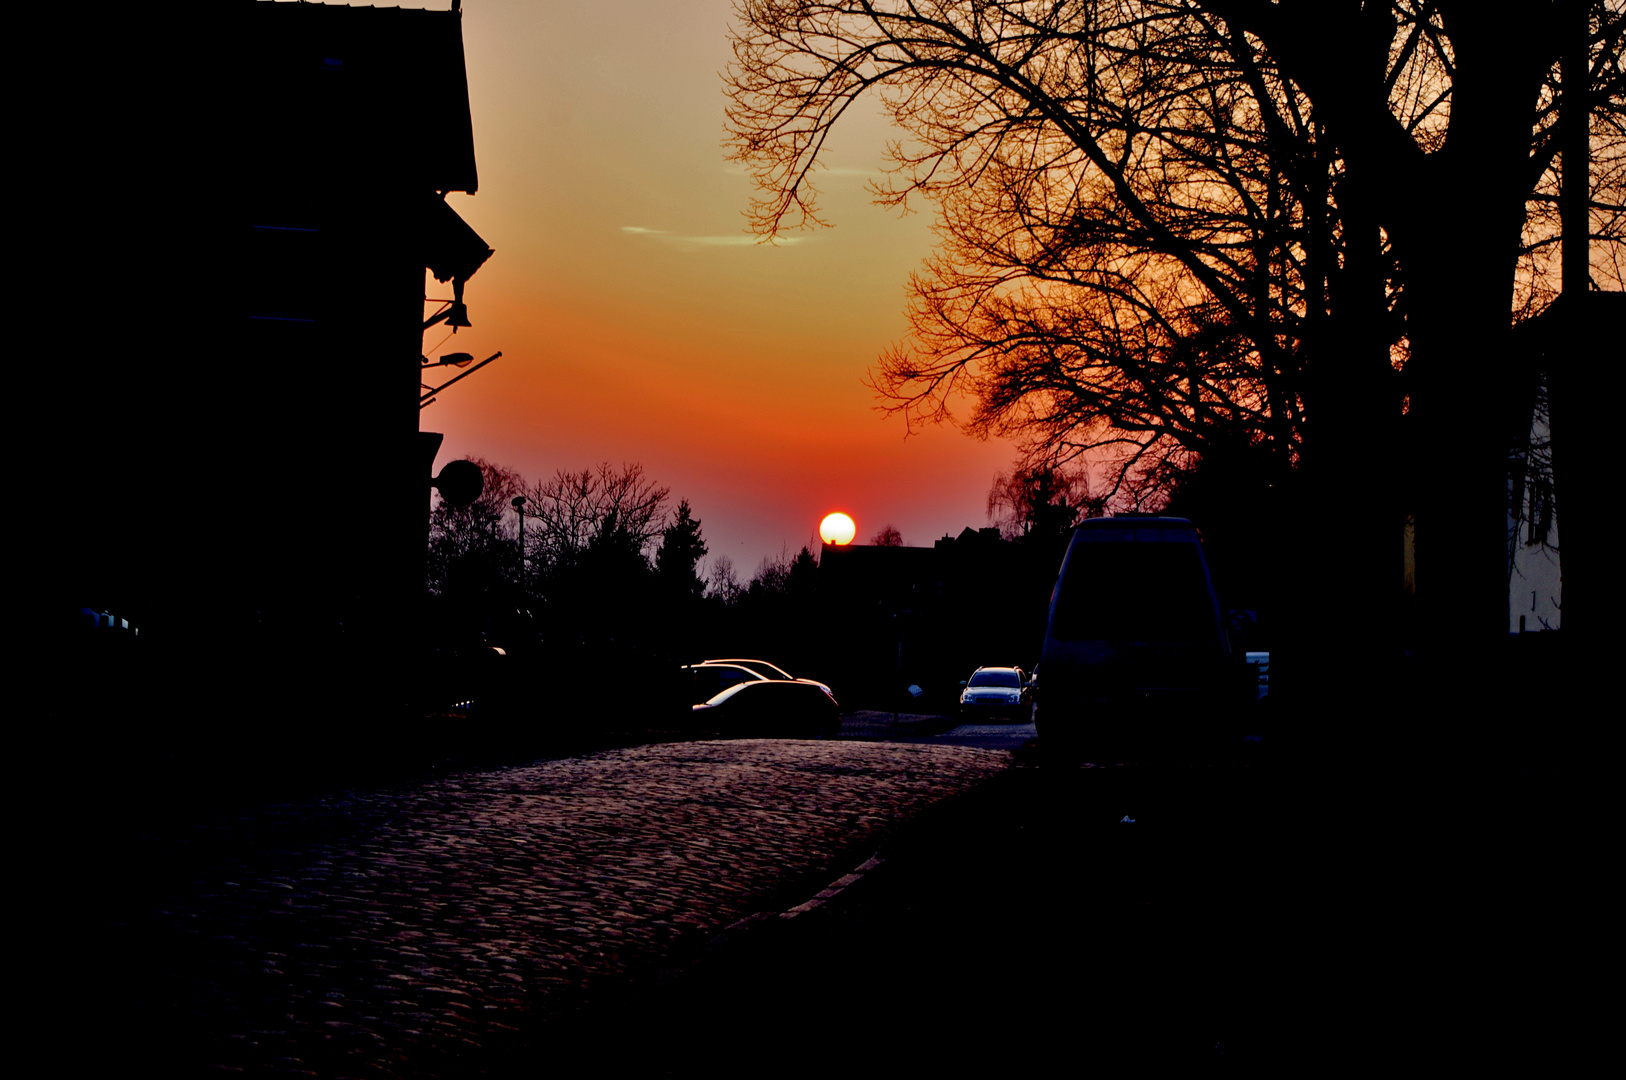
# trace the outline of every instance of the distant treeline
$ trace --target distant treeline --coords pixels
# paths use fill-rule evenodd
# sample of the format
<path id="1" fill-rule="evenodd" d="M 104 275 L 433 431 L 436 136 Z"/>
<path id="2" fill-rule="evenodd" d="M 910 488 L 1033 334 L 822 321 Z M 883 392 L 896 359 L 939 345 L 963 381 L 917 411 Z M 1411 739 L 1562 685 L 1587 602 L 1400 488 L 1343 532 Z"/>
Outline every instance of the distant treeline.
<path id="1" fill-rule="evenodd" d="M 559 472 L 534 482 L 502 466 L 476 459 L 486 482 L 481 497 L 464 507 L 438 502 L 429 516 L 426 637 L 449 677 L 441 696 L 451 698 L 480 689 L 477 667 L 502 664 L 525 686 L 507 688 L 509 696 L 572 703 L 615 701 L 650 705 L 665 692 L 664 679 L 680 665 L 719 656 L 771 654 L 790 664 L 811 627 L 818 561 L 809 547 L 764 559 L 752 577 L 743 583 L 728 556 L 708 556 L 701 521 L 685 498 L 676 501 L 636 463 Z M 503 650 L 502 661 L 489 660 L 493 647 Z"/>

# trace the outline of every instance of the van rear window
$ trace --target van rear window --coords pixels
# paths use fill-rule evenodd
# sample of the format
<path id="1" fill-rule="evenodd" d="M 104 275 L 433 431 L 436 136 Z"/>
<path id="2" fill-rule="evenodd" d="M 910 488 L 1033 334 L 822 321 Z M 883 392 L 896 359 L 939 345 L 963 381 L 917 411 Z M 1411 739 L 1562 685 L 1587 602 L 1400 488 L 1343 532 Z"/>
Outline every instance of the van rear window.
<path id="1" fill-rule="evenodd" d="M 1128 542 L 1083 543 L 1074 549 L 1058 595 L 1051 628 L 1052 636 L 1064 640 L 1182 644 L 1211 640 L 1219 632 L 1199 548 L 1188 542 Z"/>

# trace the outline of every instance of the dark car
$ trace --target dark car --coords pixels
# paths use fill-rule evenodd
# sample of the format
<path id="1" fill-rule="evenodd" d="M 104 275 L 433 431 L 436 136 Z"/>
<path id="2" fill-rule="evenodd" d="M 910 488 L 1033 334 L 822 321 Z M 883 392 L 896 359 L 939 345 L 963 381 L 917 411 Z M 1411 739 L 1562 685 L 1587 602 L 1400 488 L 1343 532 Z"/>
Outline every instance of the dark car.
<path id="1" fill-rule="evenodd" d="M 703 661 L 708 665 L 724 664 L 744 667 L 757 673 L 765 679 L 810 682 L 820 686 L 828 693 L 834 693 L 828 685 L 814 680 L 793 676 L 778 666 L 766 661 L 751 659 L 728 658 Z"/>
<path id="2" fill-rule="evenodd" d="M 1074 531 L 1052 597 L 1042 654 L 1032 679 L 1034 721 L 1046 753 L 1066 758 L 1088 754 L 1116 761 L 1139 757 L 1206 756 L 1241 738 L 1237 727 L 1243 706 L 1256 694 L 1249 670 L 1232 652 L 1199 535 L 1187 519 L 1125 516 L 1087 520 Z"/>
<path id="3" fill-rule="evenodd" d="M 959 715 L 962 720 L 970 720 L 979 717 L 1002 718 L 1026 722 L 1028 717 L 1030 702 L 1029 681 L 1022 669 L 1015 667 L 990 667 L 980 667 L 963 683 L 959 701 Z"/>
<path id="4" fill-rule="evenodd" d="M 765 681 L 768 677 L 746 667 L 730 663 L 708 663 L 684 666 L 681 670 L 687 701 L 691 705 L 707 701 L 723 691 L 739 683 Z"/>
<path id="5" fill-rule="evenodd" d="M 840 726 L 839 706 L 830 693 L 818 684 L 806 681 L 758 680 L 737 682 L 705 702 L 692 706 L 693 726 L 727 736 L 824 737 L 838 734 Z"/>

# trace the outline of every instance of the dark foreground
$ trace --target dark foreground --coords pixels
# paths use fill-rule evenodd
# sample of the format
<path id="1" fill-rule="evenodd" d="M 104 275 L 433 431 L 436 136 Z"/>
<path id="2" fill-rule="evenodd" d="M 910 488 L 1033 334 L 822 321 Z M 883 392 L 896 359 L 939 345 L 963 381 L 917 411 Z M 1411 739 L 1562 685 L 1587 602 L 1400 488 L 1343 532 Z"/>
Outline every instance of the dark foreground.
<path id="1" fill-rule="evenodd" d="M 1608 858 L 1590 844 L 1600 799 L 1571 773 L 1534 765 L 1428 769 L 1375 755 L 1330 766 L 1053 767 L 1038 756 L 915 745 L 768 742 L 628 750 L 245 811 L 181 842 L 99 848 L 97 832 L 52 839 L 78 859 L 46 906 L 47 1024 L 37 1039 L 56 1062 L 116 1076 L 144 1063 L 211 1074 L 442 1077 L 610 1074 L 831 1075 L 1040 1069 L 1318 1071 L 1334 1063 L 1576 1065 L 1604 1013 L 1575 970 L 1593 951 Z"/>
<path id="2" fill-rule="evenodd" d="M 869 1075 L 892 1070 L 1070 1069 L 1113 1062 L 1141 1068 L 1259 1062 L 1272 1058 L 1287 1036 L 1292 999 L 1311 978 L 1292 908 L 1305 902 L 1295 871 L 1281 866 L 1280 830 L 1272 826 L 1275 798 L 1261 775 L 1186 769 L 1150 776 L 1126 769 L 1085 769 L 1059 773 L 1019 766 L 932 810 L 884 843 L 856 880 L 812 910 L 772 914 L 737 929 L 690 970 L 587 1010 L 557 1035 L 556 1050 L 583 1064 L 685 1074 L 713 1067 L 733 1076 L 753 1071 Z"/>
<path id="3" fill-rule="evenodd" d="M 549 1033 L 549 1062 L 660 1074 L 880 1075 L 927 1070 L 950 1075 L 1033 1070 L 1122 1074 L 1311 1074 L 1347 1063 L 1549 1069 L 1580 1065 L 1603 1023 L 1602 1003 L 1580 980 L 1574 950 L 1595 948 L 1595 905 L 1573 892 L 1595 874 L 1570 864 L 1574 848 L 1529 817 L 1564 784 L 1532 771 L 1487 781 L 1377 770 L 1291 777 L 1269 771 L 1201 768 L 1044 770 L 1030 753 L 971 793 L 938 805 L 888 840 L 852 883 L 810 910 L 760 918 L 725 935 L 697 965 L 591 1007 Z M 513 1062 L 513 1075 L 531 1075 L 532 1062 Z"/>

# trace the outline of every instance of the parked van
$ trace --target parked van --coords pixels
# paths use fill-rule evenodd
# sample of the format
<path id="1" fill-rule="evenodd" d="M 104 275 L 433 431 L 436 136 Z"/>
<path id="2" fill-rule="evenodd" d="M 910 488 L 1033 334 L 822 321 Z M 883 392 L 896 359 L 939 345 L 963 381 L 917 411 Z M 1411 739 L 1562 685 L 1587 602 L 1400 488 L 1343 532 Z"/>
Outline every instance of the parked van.
<path id="1" fill-rule="evenodd" d="M 1237 730 L 1238 711 L 1254 686 L 1248 668 L 1233 655 L 1198 532 L 1188 520 L 1175 518 L 1122 516 L 1087 520 L 1074 531 L 1052 595 L 1043 649 L 1033 681 L 1034 718 L 1046 755 L 1114 760 L 1207 754 L 1223 748 Z"/>

